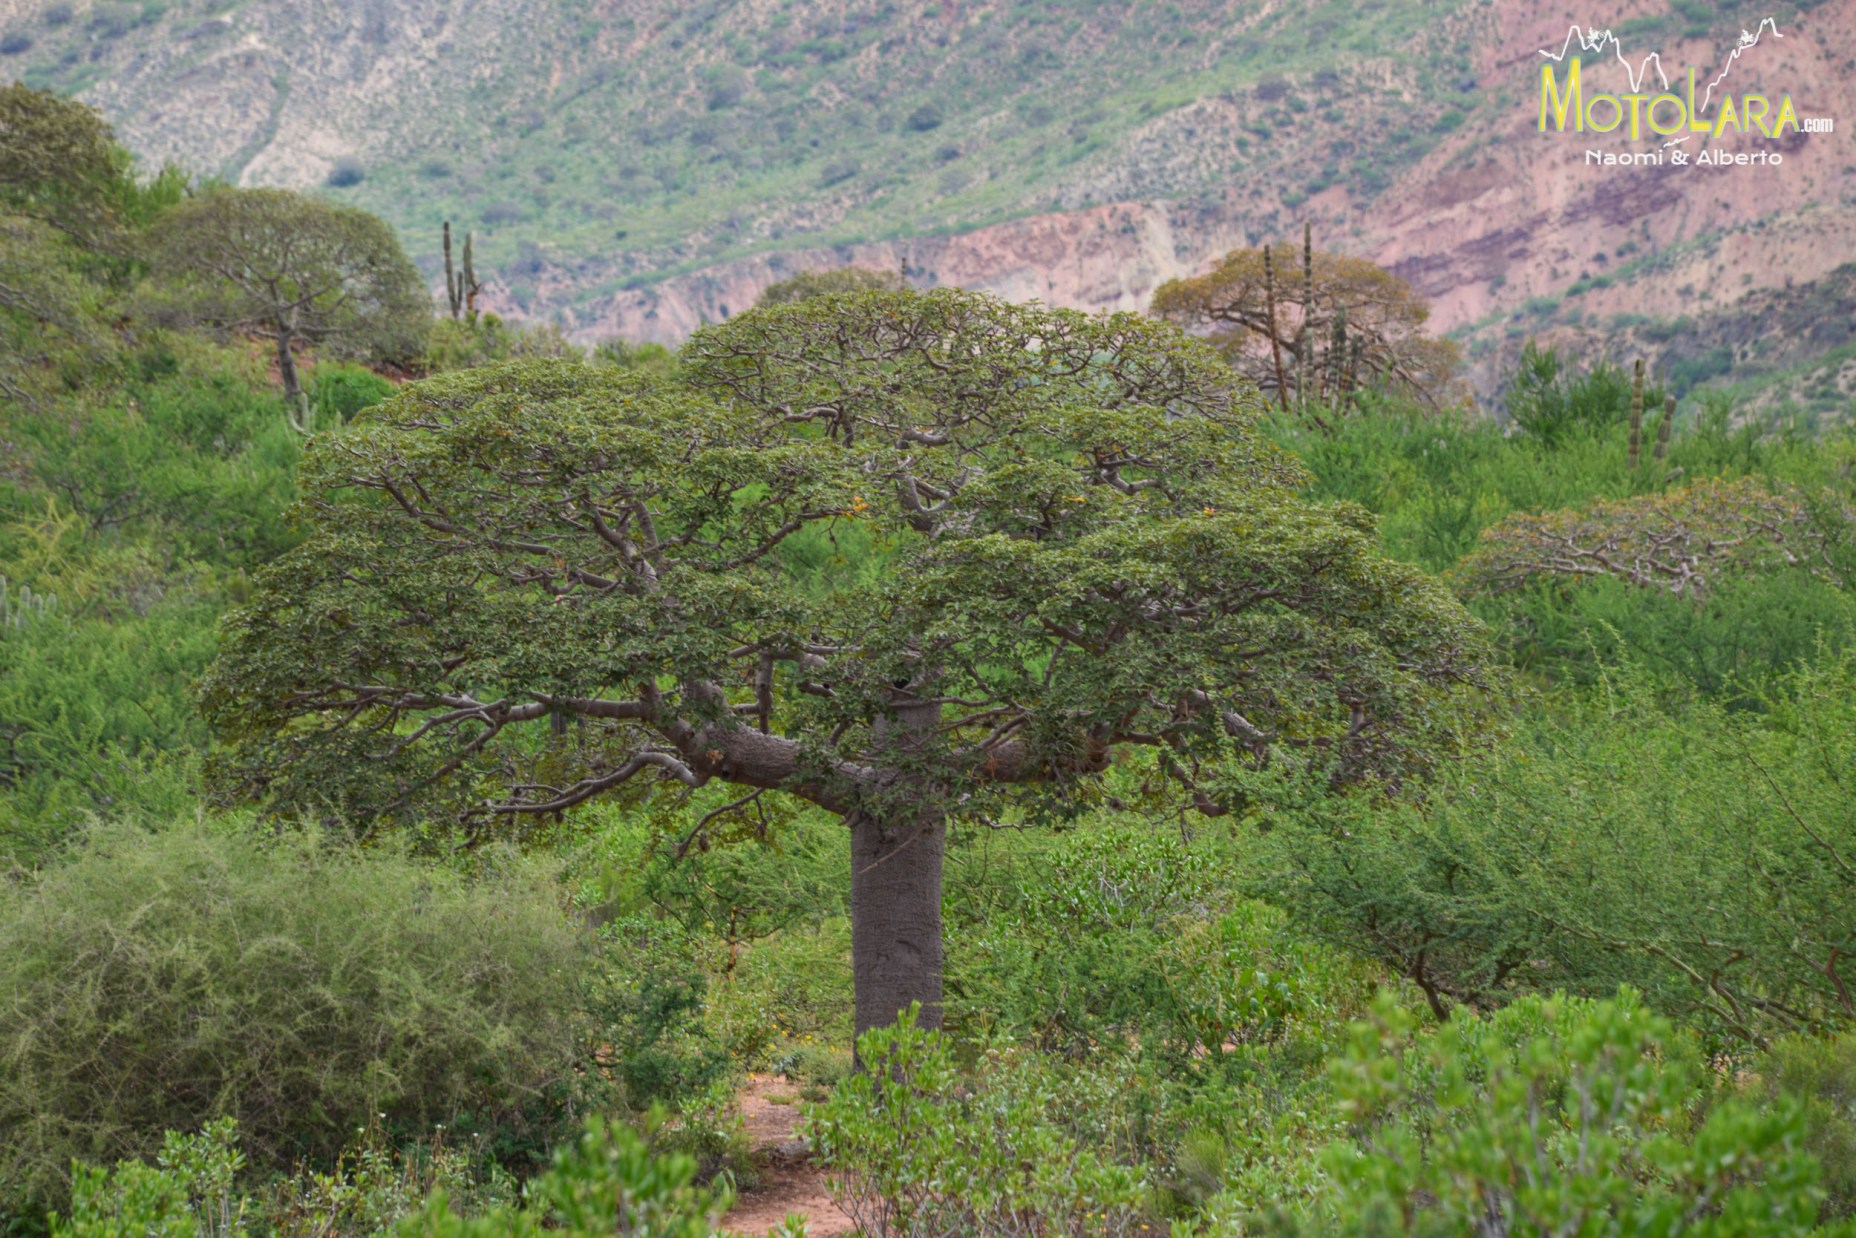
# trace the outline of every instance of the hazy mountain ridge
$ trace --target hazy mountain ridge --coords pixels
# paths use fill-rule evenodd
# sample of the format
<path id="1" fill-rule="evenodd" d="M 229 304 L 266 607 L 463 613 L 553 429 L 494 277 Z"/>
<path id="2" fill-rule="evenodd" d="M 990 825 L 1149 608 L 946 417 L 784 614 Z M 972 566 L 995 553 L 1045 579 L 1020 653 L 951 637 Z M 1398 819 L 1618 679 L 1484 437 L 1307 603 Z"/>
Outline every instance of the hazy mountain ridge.
<path id="1" fill-rule="evenodd" d="M 1435 5 L 1318 2 L 1047 5 L 948 1 L 919 12 L 881 0 L 564 0 L 314 0 L 284 5 L 197 0 L 137 5 L 0 2 L 1 71 L 77 91 L 103 108 L 138 152 L 257 183 L 355 182 L 331 191 L 387 215 L 430 270 L 440 218 L 476 229 L 493 303 L 511 314 L 556 316 L 583 339 L 616 333 L 668 341 L 747 306 L 767 283 L 795 270 L 845 261 L 912 268 L 919 283 L 950 282 L 1092 308 L 1142 308 L 1155 286 L 1235 245 L 1291 235 L 1312 218 L 1321 243 L 1386 261 L 1434 300 L 1436 324 L 1466 338 L 1483 388 L 1528 331 L 1579 336 L 1622 313 L 1670 320 L 1718 310 L 1752 291 L 1813 283 L 1847 256 L 1856 176 L 1832 137 L 1793 135 L 1779 170 L 1591 169 L 1579 158 L 1590 136 L 1535 132 L 1538 54 L 1596 15 L 1515 0 Z M 1856 12 L 1839 3 L 1774 11 L 1780 30 L 1733 66 L 1733 88 L 1792 94 L 1800 113 L 1855 121 Z M 1604 17 L 1636 55 L 1658 49 L 1669 66 L 1717 64 L 1742 24 L 1653 3 L 1623 3 Z M 1588 53 L 1594 90 L 1620 67 Z"/>

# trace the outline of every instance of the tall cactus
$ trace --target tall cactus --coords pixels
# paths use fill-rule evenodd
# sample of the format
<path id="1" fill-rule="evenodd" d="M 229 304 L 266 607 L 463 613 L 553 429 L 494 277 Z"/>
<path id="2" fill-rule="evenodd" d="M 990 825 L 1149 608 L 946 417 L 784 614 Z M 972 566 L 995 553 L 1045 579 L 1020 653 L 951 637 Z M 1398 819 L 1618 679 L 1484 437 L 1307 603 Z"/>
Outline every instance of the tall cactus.
<path id="1" fill-rule="evenodd" d="M 1663 416 L 1659 422 L 1652 454 L 1654 461 L 1661 462 L 1666 459 L 1671 437 L 1676 404 L 1676 398 L 1672 395 L 1665 396 Z"/>
<path id="2" fill-rule="evenodd" d="M 462 252 L 462 272 L 456 271 L 453 264 L 451 223 L 447 220 L 443 224 L 442 239 L 447 297 L 450 313 L 454 320 L 465 317 L 474 324 L 476 317 L 475 301 L 481 286 L 475 275 L 472 248 L 472 233 L 465 233 Z"/>
<path id="3" fill-rule="evenodd" d="M 1287 396 L 1287 385 L 1281 352 L 1281 345 L 1277 327 L 1275 282 L 1271 247 L 1267 244 L 1263 247 L 1266 305 L 1266 324 L 1271 346 L 1279 405 L 1284 414 L 1288 411 Z"/>
<path id="4" fill-rule="evenodd" d="M 1331 335 L 1328 352 L 1324 367 L 1324 387 L 1331 395 L 1337 407 L 1346 399 L 1344 367 L 1347 353 L 1347 333 L 1345 304 L 1336 306 L 1331 329 Z"/>
<path id="5" fill-rule="evenodd" d="M 1298 350 L 1299 371 L 1297 380 L 1298 400 L 1303 413 L 1308 413 L 1311 403 L 1310 384 L 1313 346 L 1314 346 L 1312 321 L 1314 306 L 1312 267 L 1312 223 L 1304 221 L 1303 269 L 1304 281 L 1300 343 Z"/>
<path id="6" fill-rule="evenodd" d="M 463 305 L 454 270 L 451 225 L 447 219 L 442 225 L 442 248 L 444 267 L 446 292 L 450 316 L 455 320 L 461 317 Z"/>
<path id="7" fill-rule="evenodd" d="M 1628 456 L 1628 469 L 1634 473 L 1638 467 L 1641 457 L 1644 369 L 1644 362 L 1641 357 L 1635 361 L 1630 410 Z"/>
<path id="8" fill-rule="evenodd" d="M 476 276 L 472 256 L 473 235 L 466 232 L 463 250 L 463 270 L 462 277 L 465 288 L 467 317 L 474 325 L 477 317 L 476 301 L 481 285 Z"/>

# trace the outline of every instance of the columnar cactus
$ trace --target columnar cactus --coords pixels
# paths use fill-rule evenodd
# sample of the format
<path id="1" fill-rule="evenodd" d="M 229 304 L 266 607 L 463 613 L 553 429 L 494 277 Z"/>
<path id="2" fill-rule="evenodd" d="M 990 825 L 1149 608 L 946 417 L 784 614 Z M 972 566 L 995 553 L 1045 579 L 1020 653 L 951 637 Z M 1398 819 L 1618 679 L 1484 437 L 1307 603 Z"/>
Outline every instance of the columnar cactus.
<path id="1" fill-rule="evenodd" d="M 1331 336 L 1325 368 L 1326 372 L 1324 381 L 1337 406 L 1344 401 L 1346 394 L 1347 327 L 1345 305 L 1336 306 L 1331 328 Z"/>
<path id="2" fill-rule="evenodd" d="M 1642 423 L 1643 407 L 1644 361 L 1639 357 L 1635 362 L 1630 410 L 1628 457 L 1628 468 L 1634 472 L 1639 465 L 1641 454 Z"/>
<path id="3" fill-rule="evenodd" d="M 1310 384 L 1314 341 L 1312 327 L 1314 300 L 1312 269 L 1312 224 L 1305 220 L 1303 259 L 1304 289 L 1300 343 L 1298 350 L 1299 370 L 1297 385 L 1299 405 L 1305 413 L 1310 405 Z"/>
<path id="4" fill-rule="evenodd" d="M 1288 408 L 1287 401 L 1287 385 L 1281 353 L 1281 345 L 1277 329 L 1275 283 L 1271 250 L 1266 244 L 1262 249 L 1265 279 L 1266 323 L 1271 348 L 1279 406 L 1286 413 Z"/>
<path id="5" fill-rule="evenodd" d="M 450 313 L 454 320 L 465 317 L 475 322 L 475 300 L 481 286 L 475 276 L 472 252 L 472 234 L 467 232 L 464 237 L 462 258 L 463 268 L 461 274 L 454 269 L 452 254 L 452 236 L 450 222 L 445 220 L 442 231 L 442 239 L 447 297 Z"/>
<path id="6" fill-rule="evenodd" d="M 1665 396 L 1663 416 L 1659 422 L 1653 452 L 1653 460 L 1660 462 L 1666 459 L 1671 436 L 1676 404 L 1676 399 L 1673 395 Z"/>

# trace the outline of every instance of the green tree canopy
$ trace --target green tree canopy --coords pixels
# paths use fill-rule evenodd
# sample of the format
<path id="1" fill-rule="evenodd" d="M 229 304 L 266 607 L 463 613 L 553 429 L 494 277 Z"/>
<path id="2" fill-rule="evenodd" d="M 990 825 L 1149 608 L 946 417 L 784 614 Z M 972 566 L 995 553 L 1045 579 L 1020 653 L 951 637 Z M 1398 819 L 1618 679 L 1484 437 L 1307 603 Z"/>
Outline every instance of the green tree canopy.
<path id="1" fill-rule="evenodd" d="M 1486 657 L 1480 629 L 1438 583 L 1377 554 L 1365 512 L 1300 500 L 1301 469 L 1255 432 L 1258 397 L 1204 346 L 1139 315 L 1092 317 L 945 290 L 832 296 L 744 314 L 695 336 L 674 379 L 554 362 L 517 363 L 415 383 L 308 451 L 302 475 L 308 542 L 268 570 L 252 603 L 229 620 L 224 655 L 205 683 L 205 709 L 229 742 L 216 775 L 223 791 L 326 806 L 364 826 L 437 813 L 480 833 L 620 790 L 686 797 L 713 782 L 734 786 L 730 812 L 774 792 L 842 814 L 851 832 L 853 951 L 859 1028 L 888 1023 L 913 1000 L 940 1014 L 940 865 L 949 820 L 1037 821 L 1101 804 L 1106 774 L 1153 812 L 1226 812 L 1241 802 L 1245 771 L 1268 762 L 1319 763 L 1337 780 L 1400 782 L 1433 761 Z"/>
<path id="2" fill-rule="evenodd" d="M 898 272 L 855 267 L 844 267 L 803 272 L 771 285 L 763 291 L 756 304 L 760 307 L 789 304 L 829 294 L 871 291 L 898 291 L 904 289 L 904 281 Z"/>
<path id="3" fill-rule="evenodd" d="M 80 356 L 96 344 L 98 334 L 86 310 L 91 291 L 74 271 L 73 247 L 51 226 L 26 215 L 0 214 L 0 394 L 29 405 L 52 383 L 60 353 L 73 347 Z"/>
<path id="4" fill-rule="evenodd" d="M 94 308 L 103 288 L 85 276 L 95 265 L 91 251 L 114 235 L 125 190 L 134 191 L 128 157 L 115 146 L 109 128 L 92 108 L 16 83 L 0 87 L 0 395 L 33 407 L 71 371 L 96 364 L 107 345 L 107 333 L 96 328 Z"/>
<path id="5" fill-rule="evenodd" d="M 111 129 L 94 109 L 20 83 L 0 86 L 0 208 L 33 218 L 89 240 L 116 217 L 115 202 L 127 177 L 129 157 L 116 146 Z"/>
<path id="6" fill-rule="evenodd" d="M 292 351 L 299 343 L 318 346 L 344 358 L 407 361 L 420 353 L 431 321 L 431 299 L 390 227 L 370 213 L 285 190 L 214 188 L 163 213 L 150 231 L 156 273 L 185 283 L 173 316 L 273 340 L 286 396 L 297 402 L 302 392 Z"/>

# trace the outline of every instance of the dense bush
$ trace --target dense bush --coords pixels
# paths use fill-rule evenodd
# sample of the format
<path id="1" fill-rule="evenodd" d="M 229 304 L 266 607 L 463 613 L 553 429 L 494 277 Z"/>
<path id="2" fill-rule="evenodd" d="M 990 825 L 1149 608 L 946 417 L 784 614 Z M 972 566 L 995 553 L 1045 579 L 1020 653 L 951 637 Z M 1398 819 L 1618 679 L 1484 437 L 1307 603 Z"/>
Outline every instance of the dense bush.
<path id="1" fill-rule="evenodd" d="M 690 939 L 670 926 L 647 917 L 627 916 L 602 927 L 607 951 L 615 965 L 588 978 L 587 1006 L 599 1030 L 601 1065 L 621 1087 L 621 1097 L 638 1108 L 702 1091 L 730 1073 L 730 1057 L 702 1017 L 709 986 L 705 973 L 694 964 Z"/>
<path id="2" fill-rule="evenodd" d="M 326 364 L 316 367 L 309 381 L 307 392 L 317 426 L 332 427 L 347 423 L 362 410 L 379 403 L 392 395 L 395 388 L 391 382 L 365 367 L 351 364 Z"/>
<path id="3" fill-rule="evenodd" d="M 11 407 L 0 412 L 0 436 L 19 449 L 0 479 L 0 576 L 58 601 L 51 621 L 0 626 L 0 856 L 29 864 L 89 814 L 167 819 L 193 811 L 192 769 L 205 734 L 194 707 L 192 684 L 216 651 L 216 616 L 243 587 L 244 573 L 293 540 L 283 513 L 291 499 L 299 440 L 248 357 L 194 340 L 160 336 L 140 350 L 121 385 L 73 401 L 55 417 Z"/>
<path id="4" fill-rule="evenodd" d="M 837 1204 L 872 1238 L 969 1233 L 1005 1235 L 1116 1235 L 1136 1233 L 1145 1214 L 1146 1189 L 1139 1172 L 1106 1160 L 1050 1119 L 1059 1081 L 1039 1061 L 1007 1054 L 990 1058 L 970 1077 L 958 1071 L 948 1042 L 916 1026 L 913 1010 L 891 1028 L 873 1029 L 858 1039 L 858 1054 L 872 1068 L 845 1081 L 828 1100 L 808 1111 L 807 1128 Z"/>
<path id="5" fill-rule="evenodd" d="M 675 367 L 675 355 L 669 348 L 657 343 L 633 343 L 620 338 L 598 343 L 591 357 L 594 361 L 613 365 L 623 369 L 641 370 L 653 373 L 666 373 Z"/>
<path id="6" fill-rule="evenodd" d="M 1664 682 L 1689 686 L 1706 696 L 1746 706 L 1790 671 L 1849 646 L 1856 635 L 1856 594 L 1799 570 L 1725 578 L 1703 597 L 1689 598 L 1599 578 L 1566 590 L 1544 585 L 1474 604 L 1473 609 L 1500 628 L 1503 644 L 1516 666 L 1570 685 L 1589 687 L 1601 682 L 1606 667 L 1629 660 Z"/>
<path id="7" fill-rule="evenodd" d="M 1820 1214 L 1825 1221 L 1847 1222 L 1856 1217 L 1856 1041 L 1847 1034 L 1833 1040 L 1794 1035 L 1779 1039 L 1753 1068 L 1753 1099 L 1769 1106 L 1793 1101 L 1801 1105 L 1805 1133 L 1802 1147 L 1819 1161 L 1822 1172 L 1820 1184 L 1827 1194 Z"/>
<path id="8" fill-rule="evenodd" d="M 1050 841 L 1019 839 L 1008 870 L 988 875 L 984 886 L 955 877 L 948 915 L 959 926 L 950 959 L 953 994 L 947 1025 L 965 1035 L 1003 1037 L 1071 1057 L 1140 1052 L 1153 1068 L 1167 1073 L 1218 1077 L 1258 1047 L 1277 1045 L 1299 1030 L 1359 1013 L 1366 984 L 1341 960 L 1302 948 L 1305 938 L 1287 931 L 1284 917 L 1271 907 L 1232 896 L 1229 857 L 1211 837 L 1190 845 L 1179 836 L 1110 820 Z"/>
<path id="9" fill-rule="evenodd" d="M 359 852 L 307 834 L 264 840 L 235 829 L 187 823 L 156 833 L 125 826 L 96 829 L 64 863 L 0 889 L 0 1199 L 7 1208 L 62 1198 L 72 1157 L 103 1161 L 153 1154 L 167 1129 L 192 1130 L 219 1116 L 235 1116 L 254 1167 L 330 1162 L 359 1129 L 379 1120 L 397 1138 L 415 1137 L 439 1122 L 481 1136 L 486 1152 L 517 1163 L 551 1143 L 579 1087 L 578 973 L 587 956 L 583 937 L 564 921 L 549 885 L 527 865 L 497 865 L 476 883 L 387 852 Z"/>
<path id="10" fill-rule="evenodd" d="M 468 320 L 440 318 L 434 322 L 427 343 L 425 366 L 434 373 L 476 367 L 513 359 L 537 358 L 582 359 L 583 353 L 555 324 L 525 325 L 511 324 L 494 314 L 485 313 Z"/>
<path id="11" fill-rule="evenodd" d="M 828 295 L 869 291 L 892 291 L 905 286 L 901 275 L 894 272 L 855 267 L 844 267 L 802 272 L 771 284 L 762 293 L 757 302 L 760 306 L 790 304 Z M 854 167 L 839 176 L 839 180 L 855 173 Z"/>
<path id="12" fill-rule="evenodd" d="M 1506 394 L 1507 413 L 1517 427 L 1525 434 L 1551 445 L 1577 433 L 1601 430 L 1623 424 L 1629 415 L 1633 379 L 1619 366 L 1601 361 L 1581 373 L 1565 363 L 1553 348 L 1541 349 L 1530 342 L 1525 348 L 1521 362 Z M 1664 395 L 1662 389 L 1646 384 L 1643 398 L 1647 425 L 1659 417 Z"/>
<path id="13" fill-rule="evenodd" d="M 1701 1060 L 1693 1044 L 1627 992 L 1610 1002 L 1528 999 L 1484 1021 L 1463 1012 L 1434 1031 L 1414 1037 L 1411 1017 L 1385 1002 L 1374 1022 L 1360 1024 L 1353 1046 L 1335 1064 L 1336 1090 L 1354 1137 L 1331 1148 L 1328 1161 L 1337 1189 L 1331 1216 L 1310 1232 L 1389 1233 L 1499 1233 L 1753 1236 L 1811 1233 L 1818 1210 L 1817 1165 L 1802 1149 L 1803 1124 L 1796 1105 L 1776 1104 L 1759 1111 L 1733 1098 L 1709 1106 Z"/>
<path id="14" fill-rule="evenodd" d="M 288 426 L 280 401 L 227 353 L 189 346 L 180 354 L 156 352 L 145 358 L 149 373 L 58 417 L 20 417 L 4 424 L 18 444 L 35 492 L 51 496 L 60 509 L 76 513 L 96 535 L 155 534 L 173 553 L 244 567 L 256 566 L 292 542 L 283 514 L 291 498 L 299 443 Z M 0 495 L 13 510 L 44 511 L 44 499 L 30 503 L 22 492 Z"/>
<path id="15" fill-rule="evenodd" d="M 90 817 L 156 814 L 172 817 L 194 811 L 193 753 L 204 741 L 204 730 L 192 708 L 191 683 L 213 655 L 215 599 L 195 580 L 165 578 L 142 556 L 118 553 L 92 565 L 119 573 L 110 594 L 87 596 L 68 576 L 58 581 L 59 610 L 47 619 L 0 629 L 0 867 L 35 864 Z M 144 591 L 145 613 L 135 614 L 136 593 Z"/>
<path id="16" fill-rule="evenodd" d="M 1384 961 L 1423 986 L 1440 1013 L 1453 1001 L 1492 1002 L 1532 989 L 1562 987 L 1598 996 L 1626 981 L 1648 992 L 1656 1009 L 1685 1014 L 1728 1042 L 1742 1044 L 1793 1028 L 1840 1029 L 1856 1018 L 1839 966 L 1856 931 L 1849 891 L 1856 833 L 1847 795 L 1856 777 L 1856 662 L 1846 657 L 1795 672 L 1753 713 L 1706 702 L 1670 706 L 1642 676 L 1616 670 L 1602 694 L 1525 714 L 1508 746 L 1466 764 L 1422 801 L 1297 802 L 1292 787 L 1268 810 L 1260 846 L 1265 888 L 1309 930 Z"/>
<path id="17" fill-rule="evenodd" d="M 508 1197 L 507 1185 L 481 1190 L 455 1158 L 444 1155 L 399 1165 L 359 1162 L 328 1175 L 297 1174 L 282 1192 L 247 1194 L 240 1181 L 245 1162 L 234 1121 L 221 1119 L 194 1136 L 168 1132 L 153 1164 L 126 1160 L 109 1169 L 77 1167 L 69 1218 L 54 1220 L 52 1234 L 72 1238 L 230 1238 L 250 1231 L 299 1238 L 396 1233 L 415 1238 L 484 1238 L 551 1233 L 583 1238 L 709 1238 L 732 1196 L 726 1185 L 697 1186 L 695 1162 L 686 1155 L 660 1151 L 647 1134 L 592 1117 L 577 1136 L 556 1150 L 549 1168 L 530 1182 L 519 1205 Z"/>
<path id="18" fill-rule="evenodd" d="M 347 188 L 359 184 L 365 179 L 366 173 L 365 167 L 359 160 L 352 157 L 343 157 L 335 161 L 327 174 L 326 183 L 332 188 Z"/>
<path id="19" fill-rule="evenodd" d="M 1365 408 L 1329 434 L 1293 419 L 1272 418 L 1271 435 L 1308 465 L 1317 497 L 1350 500 L 1377 514 L 1386 547 L 1398 557 L 1440 572 L 1474 548 L 1481 531 L 1512 513 L 1549 511 L 1661 489 L 1679 479 L 1767 477 L 1811 490 L 1847 480 L 1856 438 L 1846 434 L 1818 441 L 1750 419 L 1736 421 L 1729 408 L 1678 409 L 1679 426 L 1665 462 L 1644 460 L 1634 475 L 1627 467 L 1627 435 L 1620 425 L 1570 430 L 1549 444 L 1528 435 L 1508 433 L 1487 418 L 1442 419 L 1396 400 L 1364 399 Z"/>

